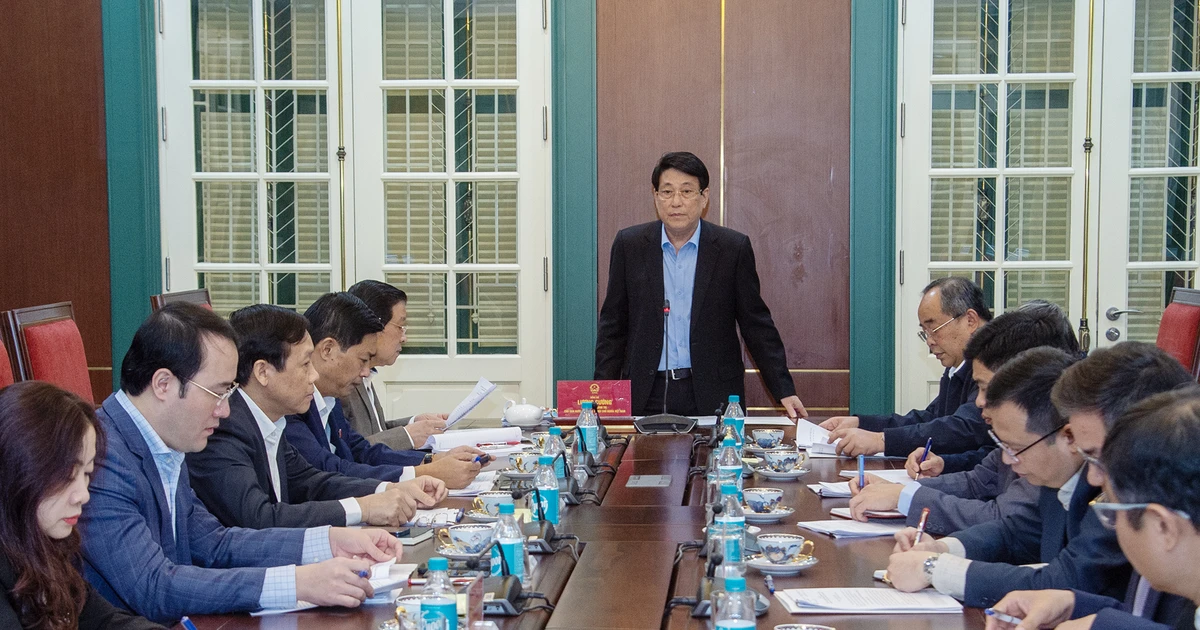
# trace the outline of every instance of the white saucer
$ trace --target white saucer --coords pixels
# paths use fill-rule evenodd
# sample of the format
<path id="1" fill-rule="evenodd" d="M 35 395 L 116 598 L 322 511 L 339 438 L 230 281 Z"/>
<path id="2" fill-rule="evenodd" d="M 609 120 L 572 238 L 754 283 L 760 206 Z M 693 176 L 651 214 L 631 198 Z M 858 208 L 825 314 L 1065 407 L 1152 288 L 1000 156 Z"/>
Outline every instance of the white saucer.
<path id="1" fill-rule="evenodd" d="M 779 506 L 771 513 L 757 513 L 747 509 L 744 515 L 747 523 L 762 523 L 764 524 L 777 522 L 795 512 L 794 508 L 783 506 Z"/>
<path id="2" fill-rule="evenodd" d="M 817 564 L 819 560 L 814 556 L 807 556 L 803 559 L 799 561 L 794 561 L 782 564 L 771 563 L 768 559 L 760 555 L 756 555 L 747 559 L 746 564 L 766 575 L 794 575 L 803 571 Z"/>
<path id="3" fill-rule="evenodd" d="M 756 536 L 761 532 L 761 528 L 753 525 L 747 525 L 746 530 L 747 534 Z M 707 533 L 707 527 L 702 528 L 702 532 Z"/>
<path id="4" fill-rule="evenodd" d="M 493 522 L 497 521 L 499 517 L 496 515 L 491 515 L 485 512 L 477 510 L 470 510 L 465 513 L 465 516 L 480 522 Z"/>
<path id="5" fill-rule="evenodd" d="M 436 553 L 449 559 L 454 560 L 461 560 L 463 561 L 472 559 L 481 558 L 483 554 L 474 554 L 464 553 L 457 551 L 452 551 L 443 544 L 439 543 L 436 550 Z"/>
<path id="6" fill-rule="evenodd" d="M 765 467 L 760 467 L 754 471 L 768 480 L 778 480 L 780 481 L 795 480 L 809 472 L 809 468 L 797 468 L 785 473 L 773 471 Z"/>
<path id="7" fill-rule="evenodd" d="M 523 473 L 510 468 L 510 469 L 499 470 L 500 474 L 511 479 L 520 481 L 533 480 L 535 472 Z"/>

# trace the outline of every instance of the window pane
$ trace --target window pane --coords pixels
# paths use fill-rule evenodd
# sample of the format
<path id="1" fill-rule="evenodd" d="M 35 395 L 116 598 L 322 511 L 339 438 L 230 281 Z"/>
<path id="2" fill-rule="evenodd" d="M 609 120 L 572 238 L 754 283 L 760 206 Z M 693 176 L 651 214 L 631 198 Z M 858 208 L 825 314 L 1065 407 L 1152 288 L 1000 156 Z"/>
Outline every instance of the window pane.
<path id="1" fill-rule="evenodd" d="M 1069 294 L 1069 270 L 1023 270 L 1005 272 L 1005 310 L 1012 310 L 1033 299 L 1041 299 L 1056 304 L 1066 312 L 1068 308 Z"/>
<path id="2" fill-rule="evenodd" d="M 458 90 L 455 96 L 456 170 L 460 172 L 482 171 L 515 171 L 517 162 L 517 136 L 516 91 L 498 89 Z"/>
<path id="3" fill-rule="evenodd" d="M 1007 167 L 1019 167 L 1071 166 L 1071 92 L 1069 84 L 1030 83 L 1010 85 L 1008 89 L 1007 118 Z"/>
<path id="4" fill-rule="evenodd" d="M 1009 73 L 1021 73 L 1072 72 L 1074 16 L 1074 0 L 1010 0 L 1009 11 Z"/>
<path id="5" fill-rule="evenodd" d="M 194 90 L 194 101 L 196 170 L 203 172 L 257 172 L 255 157 L 255 121 L 254 94 L 252 90 L 214 90 Z"/>
<path id="6" fill-rule="evenodd" d="M 518 309 L 517 304 L 517 273 L 458 273 L 456 279 L 457 311 L 456 316 L 457 343 L 458 354 L 514 354 L 518 353 L 517 338 Z"/>
<path id="7" fill-rule="evenodd" d="M 1171 83 L 1135 83 L 1133 87 L 1131 146 L 1130 155 L 1132 167 L 1181 167 L 1197 165 L 1195 134 L 1198 90 L 1196 83 L 1188 82 Z"/>
<path id="8" fill-rule="evenodd" d="M 1196 226 L 1196 192 L 1197 179 L 1193 177 L 1132 177 L 1130 182 L 1129 225 L 1129 262 L 1177 261 L 1191 261 L 1194 257 Z"/>
<path id="9" fill-rule="evenodd" d="M 270 273 L 270 303 L 294 310 L 302 314 L 314 302 L 320 297 L 330 291 L 330 272 L 299 272 L 295 273 Z"/>
<path id="10" fill-rule="evenodd" d="M 390 172 L 446 172 L 445 97 L 441 90 L 385 90 L 386 159 L 386 170 Z"/>
<path id="11" fill-rule="evenodd" d="M 1155 343 L 1163 312 L 1170 301 L 1173 287 L 1192 287 L 1193 271 L 1129 271 L 1128 286 L 1127 308 L 1142 311 L 1141 313 L 1128 313 L 1126 339 Z"/>
<path id="12" fill-rule="evenodd" d="M 1177 0 L 1137 0 L 1135 17 L 1134 72 L 1192 71 L 1200 69 L 1195 54 L 1198 48 L 1195 10 L 1194 3 Z"/>
<path id="13" fill-rule="evenodd" d="M 937 85 L 932 88 L 932 147 L 931 166 L 936 167 L 971 167 L 994 168 L 996 164 L 997 122 L 997 86 L 993 84 L 955 84 L 951 85 Z"/>
<path id="14" fill-rule="evenodd" d="M 253 80 L 251 1 L 247 0 L 192 0 L 193 78 L 199 80 Z"/>
<path id="15" fill-rule="evenodd" d="M 930 282 L 939 278 L 948 277 L 959 277 L 971 280 L 982 289 L 984 296 L 984 300 L 989 309 L 995 309 L 994 299 L 995 293 L 995 275 L 993 271 L 973 270 L 955 270 L 951 271 L 941 270 L 931 270 L 929 277 Z"/>
<path id="16" fill-rule="evenodd" d="M 330 263 L 329 204 L 329 182 L 268 182 L 267 186 L 268 220 L 271 263 Z"/>
<path id="17" fill-rule="evenodd" d="M 384 183 L 386 222 L 386 264 L 442 264 L 446 262 L 446 183 L 440 182 L 388 182 Z"/>
<path id="18" fill-rule="evenodd" d="M 443 0 L 384 0 L 382 11 L 383 72 L 384 80 L 427 79 L 439 79 L 444 77 L 444 55 Z"/>
<path id="19" fill-rule="evenodd" d="M 936 178 L 931 180 L 931 214 L 930 261 L 973 261 L 994 260 L 996 178 Z"/>
<path id="20" fill-rule="evenodd" d="M 516 79 L 516 0 L 455 0 L 454 35 L 455 77 L 459 79 Z"/>
<path id="21" fill-rule="evenodd" d="M 495 182 L 481 182 L 461 182 L 457 184 L 456 216 L 457 263 L 517 263 L 517 181 Z"/>
<path id="22" fill-rule="evenodd" d="M 258 263 L 258 247 L 257 186 L 255 182 L 234 182 L 210 181 L 196 183 L 197 231 L 198 242 L 197 261 L 204 263 Z"/>
<path id="23" fill-rule="evenodd" d="M 328 172 L 328 153 L 326 94 L 324 90 L 268 90 L 265 94 L 265 103 L 267 112 L 268 170 L 274 172 Z"/>
<path id="24" fill-rule="evenodd" d="M 265 71 L 264 76 L 268 80 L 322 80 L 326 79 L 325 22 L 325 4 L 323 0 L 264 0 L 265 35 L 264 50 Z"/>
<path id="25" fill-rule="evenodd" d="M 447 277 L 445 273 L 394 272 L 385 274 L 385 281 L 405 291 L 407 299 L 408 330 L 406 335 L 408 340 L 402 351 L 409 354 L 448 354 L 448 332 L 446 319 L 447 307 Z"/>
<path id="26" fill-rule="evenodd" d="M 1006 181 L 1006 206 L 1005 259 L 1010 261 L 1025 260 L 1070 260 L 1071 179 L 1067 177 L 1009 177 Z"/>
<path id="27" fill-rule="evenodd" d="M 935 0 L 934 6 L 933 45 L 933 74 L 995 74 L 998 68 L 999 0 Z"/>
<path id="28" fill-rule="evenodd" d="M 225 273 L 210 272 L 206 273 L 198 273 L 198 288 L 208 288 L 214 311 L 225 318 L 235 310 L 250 305 L 260 303 L 259 274 L 255 272 L 235 273 Z"/>

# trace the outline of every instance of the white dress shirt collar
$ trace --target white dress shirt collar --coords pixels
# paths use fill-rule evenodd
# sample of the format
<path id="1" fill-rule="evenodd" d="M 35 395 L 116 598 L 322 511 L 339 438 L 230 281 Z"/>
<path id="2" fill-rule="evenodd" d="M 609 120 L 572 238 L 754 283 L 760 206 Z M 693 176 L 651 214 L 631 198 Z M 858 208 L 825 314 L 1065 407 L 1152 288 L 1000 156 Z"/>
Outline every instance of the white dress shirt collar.
<path id="1" fill-rule="evenodd" d="M 286 418 L 282 417 L 273 421 L 265 414 L 252 398 L 248 395 L 243 388 L 238 391 L 242 396 L 256 421 L 259 430 L 263 438 L 267 452 L 267 459 L 276 500 L 281 501 L 281 492 L 280 475 L 277 457 L 278 451 L 283 435 L 286 424 Z"/>
<path id="2" fill-rule="evenodd" d="M 950 368 L 948 372 L 948 378 L 953 378 L 955 374 L 965 366 L 966 361 L 965 360 L 961 362 L 957 366 Z"/>
<path id="3" fill-rule="evenodd" d="M 1080 480 L 1083 469 L 1082 465 L 1081 468 L 1058 490 L 1057 497 L 1065 510 L 1069 512 L 1073 494 Z"/>

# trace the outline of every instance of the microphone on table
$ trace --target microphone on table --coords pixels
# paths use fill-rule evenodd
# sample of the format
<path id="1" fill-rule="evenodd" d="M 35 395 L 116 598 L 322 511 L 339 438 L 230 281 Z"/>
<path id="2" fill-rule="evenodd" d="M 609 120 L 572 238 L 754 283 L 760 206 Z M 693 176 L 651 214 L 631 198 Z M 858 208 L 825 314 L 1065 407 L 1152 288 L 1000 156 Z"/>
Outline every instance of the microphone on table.
<path id="1" fill-rule="evenodd" d="M 500 548 L 501 576 L 485 576 L 482 581 L 484 594 L 483 611 L 485 615 L 508 616 L 519 615 L 523 610 L 518 604 L 524 592 L 519 579 L 512 575 L 502 548 Z M 479 558 L 475 557 L 466 561 L 467 567 L 472 570 L 477 570 L 481 567 Z M 498 540 L 491 542 L 480 554 L 487 553 L 500 544 Z"/>

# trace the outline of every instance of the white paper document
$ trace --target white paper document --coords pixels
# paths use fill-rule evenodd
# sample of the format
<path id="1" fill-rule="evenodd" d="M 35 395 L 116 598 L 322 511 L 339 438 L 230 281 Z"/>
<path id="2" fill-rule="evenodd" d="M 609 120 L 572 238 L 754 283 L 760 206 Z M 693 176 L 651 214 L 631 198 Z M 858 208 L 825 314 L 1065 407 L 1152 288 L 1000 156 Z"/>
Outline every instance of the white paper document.
<path id="1" fill-rule="evenodd" d="M 768 426 L 792 426 L 798 423 L 785 416 L 747 416 L 745 419 L 745 425 Z"/>
<path id="2" fill-rule="evenodd" d="M 466 488 L 449 490 L 448 497 L 474 497 L 483 492 L 491 490 L 497 477 L 498 473 L 494 471 L 488 472 L 480 472 L 472 483 L 470 483 Z"/>
<path id="3" fill-rule="evenodd" d="M 907 485 L 917 482 L 910 477 L 905 469 L 891 469 L 887 470 L 866 470 L 867 477 L 875 476 L 880 478 L 887 482 Z M 847 469 L 839 472 L 839 476 L 843 478 L 850 479 L 857 477 L 857 470 Z"/>
<path id="4" fill-rule="evenodd" d="M 930 589 L 912 593 L 905 593 L 893 589 L 877 588 L 807 588 L 803 589 L 787 589 L 776 592 L 776 597 L 791 614 L 897 614 L 920 613 L 961 613 L 964 606 L 953 598 Z"/>
<path id="5" fill-rule="evenodd" d="M 848 498 L 852 496 L 849 487 L 848 482 L 820 482 L 816 484 L 809 484 L 809 488 L 815 493 L 825 498 Z"/>
<path id="6" fill-rule="evenodd" d="M 838 538 L 855 538 L 890 537 L 904 528 L 904 523 L 892 524 L 875 523 L 871 522 L 863 523 L 851 520 L 837 519 L 829 519 L 831 520 L 798 522 L 799 527 Z"/>
<path id="7" fill-rule="evenodd" d="M 446 428 L 449 428 L 461 420 L 471 411 L 476 407 L 491 393 L 496 389 L 496 385 L 481 377 L 473 389 L 452 411 L 449 415 L 446 424 Z"/>
<path id="8" fill-rule="evenodd" d="M 369 580 L 375 593 L 374 597 L 365 600 L 363 604 L 382 603 L 389 603 L 393 601 L 393 591 L 406 585 L 410 576 L 417 568 L 417 564 L 397 564 L 395 559 L 375 564 L 371 567 Z M 264 609 L 252 612 L 251 616 L 271 616 L 314 608 L 318 605 L 309 602 L 297 601 L 297 605 L 291 608 L 269 609 Z"/>
<path id="9" fill-rule="evenodd" d="M 905 518 L 906 515 L 898 511 L 892 510 L 884 511 L 866 510 L 865 513 L 868 519 L 890 519 Z M 831 516 L 847 519 L 852 519 L 850 508 L 832 508 L 830 511 Z"/>
<path id="10" fill-rule="evenodd" d="M 456 430 L 430 436 L 425 445 L 426 448 L 432 448 L 434 452 L 445 452 L 459 446 L 470 446 L 475 447 L 481 444 L 501 444 L 512 443 L 513 453 L 529 447 L 529 444 L 521 445 L 522 436 L 521 429 L 517 427 L 508 427 L 504 428 L 489 428 Z M 509 449 L 488 449 L 489 454 L 496 456 L 501 454 L 506 455 Z"/>
<path id="11" fill-rule="evenodd" d="M 708 416 L 688 416 L 697 422 L 696 426 L 700 428 L 707 428 L 716 426 L 718 419 L 718 417 L 714 415 Z"/>

